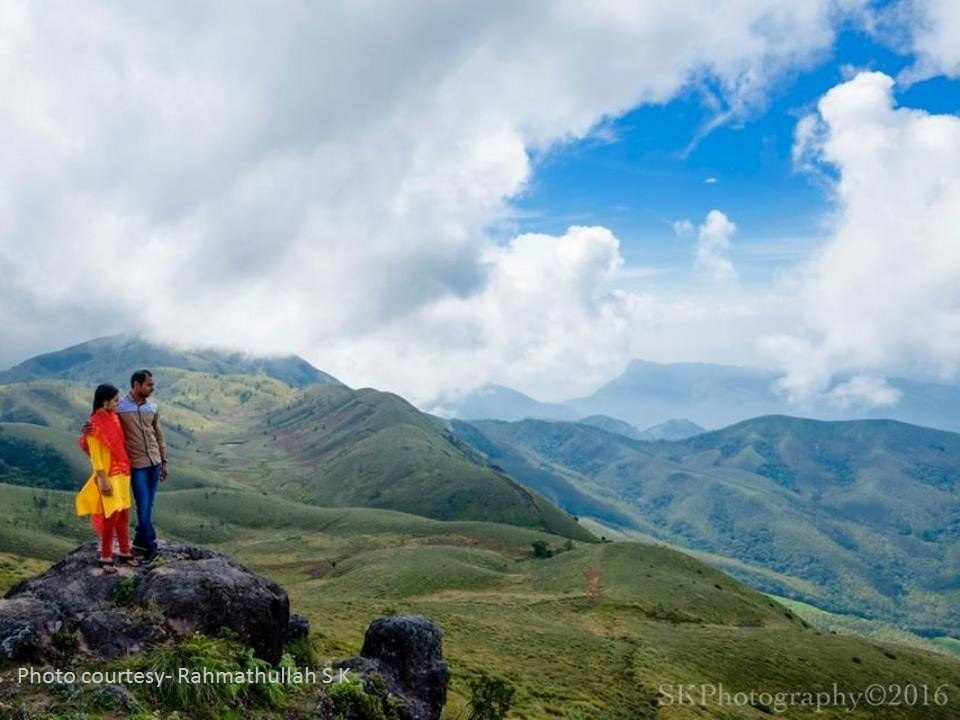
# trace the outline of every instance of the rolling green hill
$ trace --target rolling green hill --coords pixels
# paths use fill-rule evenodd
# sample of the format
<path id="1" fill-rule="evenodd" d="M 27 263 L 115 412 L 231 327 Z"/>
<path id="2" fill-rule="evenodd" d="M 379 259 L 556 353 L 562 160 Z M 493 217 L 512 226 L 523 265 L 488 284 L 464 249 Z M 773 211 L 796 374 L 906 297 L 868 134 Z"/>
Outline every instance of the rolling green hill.
<path id="1" fill-rule="evenodd" d="M 315 384 L 340 384 L 335 378 L 318 370 L 298 356 L 274 357 L 253 357 L 241 353 L 212 350 L 181 350 L 151 342 L 135 335 L 118 335 L 95 339 L 57 351 L 43 354 L 29 359 L 8 370 L 0 372 L 0 384 L 46 379 L 75 380 L 94 385 L 104 382 L 113 382 L 121 387 L 126 386 L 131 372 L 142 367 L 155 367 L 172 368 L 223 375 L 265 375 L 281 381 L 293 387 L 304 387 Z"/>
<path id="2" fill-rule="evenodd" d="M 834 683 L 843 691 L 857 692 L 873 683 L 943 687 L 950 706 L 892 706 L 849 714 L 843 707 L 789 708 L 782 717 L 919 719 L 946 720 L 955 716 L 960 690 L 960 661 L 924 648 L 817 631 L 791 610 L 701 562 L 671 549 L 640 543 L 566 543 L 554 535 L 502 524 L 432 520 L 421 516 L 366 508 L 321 508 L 296 503 L 269 493 L 205 488 L 160 492 L 156 520 L 162 537 L 200 543 L 225 552 L 283 585 L 291 595 L 291 606 L 311 619 L 313 640 L 322 659 L 354 654 L 371 619 L 382 614 L 424 614 L 442 627 L 445 655 L 454 671 L 444 720 L 466 716 L 470 681 L 481 672 L 506 678 L 518 691 L 509 718 L 634 720 L 644 718 L 755 720 L 770 717 L 773 707 L 742 705 L 667 706 L 662 686 L 693 683 L 722 684 L 729 693 L 760 691 L 770 693 L 831 692 Z M 0 592 L 39 567 L 38 557 L 52 561 L 92 534 L 86 522 L 70 517 L 72 493 L 0 485 L 0 538 L 20 540 L 17 556 L 0 556 Z M 536 560 L 530 548 L 540 539 L 554 550 L 554 556 Z M 43 690 L 26 688 L 20 700 Z"/>
<path id="3" fill-rule="evenodd" d="M 837 478 L 852 467 L 854 480 L 874 476 L 900 457 L 914 482 L 942 483 L 936 469 L 955 451 L 954 436 L 936 439 L 922 452 L 907 451 L 928 436 L 851 431 L 849 436 L 776 418 L 674 443 L 646 443 L 572 423 L 447 423 L 418 411 L 397 395 L 326 382 L 300 388 L 268 374 L 219 373 L 163 365 L 144 359 L 157 373 L 161 414 L 169 438 L 172 475 L 158 496 L 156 520 L 161 537 L 199 543 L 228 553 L 287 587 L 293 608 L 308 615 L 320 657 L 342 657 L 355 652 L 372 617 L 387 613 L 423 613 L 444 628 L 444 652 L 454 672 L 445 720 L 467 716 L 470 680 L 482 672 L 505 677 L 517 688 L 513 719 L 769 718 L 768 706 L 656 707 L 663 684 L 721 683 L 732 692 L 760 689 L 773 692 L 829 690 L 834 683 L 855 693 L 872 683 L 944 686 L 953 702 L 960 701 L 960 661 L 921 643 L 908 646 L 821 631 L 802 620 L 804 609 L 789 609 L 698 559 L 665 547 L 635 542 L 602 543 L 552 502 L 611 527 L 639 528 L 652 536 L 691 533 L 681 518 L 726 505 L 734 538 L 750 538 L 749 528 L 782 516 L 790 533 L 764 543 L 786 560 L 781 567 L 730 553 L 725 566 L 759 586 L 830 608 L 845 601 L 787 563 L 822 548 L 820 535 L 806 549 L 804 503 L 826 507 L 830 498 L 847 513 Z M 90 380 L 36 377 L 0 387 L 0 591 L 93 536 L 87 520 L 73 516 L 73 491 L 59 481 L 81 482 L 88 471 L 74 441 L 80 422 L 89 412 Z M 843 583 L 836 592 L 859 592 L 865 566 L 886 559 L 850 528 L 861 549 L 843 557 Z M 951 718 L 955 707 L 889 707 L 888 718 Z M 721 552 L 728 537 L 706 511 L 712 551 Z M 629 499 L 644 497 L 648 485 L 658 499 L 664 520 Z M 820 712 L 791 711 L 785 717 L 858 717 L 839 707 Z M 930 506 L 907 516 L 915 533 Z M 872 460 L 869 466 L 842 455 L 847 447 Z M 930 607 L 941 613 L 944 593 L 930 592 Z M 791 485 L 781 466 L 803 467 Z M 904 607 L 913 611 L 916 592 L 907 585 Z M 833 523 L 820 509 L 820 531 Z M 534 542 L 552 556 L 537 558 Z M 808 460 L 810 442 L 821 454 Z"/>
<path id="4" fill-rule="evenodd" d="M 251 427 L 248 441 L 237 447 L 237 456 L 247 462 L 263 462 L 266 474 L 277 479 L 279 489 L 291 496 L 325 506 L 361 506 L 387 508 L 443 519 L 467 519 L 496 521 L 543 529 L 577 539 L 590 539 L 590 534 L 547 500 L 486 463 L 486 459 L 453 436 L 440 421 L 423 414 L 399 396 L 370 389 L 351 390 L 342 386 L 317 386 L 300 393 L 290 404 L 271 412 Z"/>
<path id="5" fill-rule="evenodd" d="M 484 457 L 453 436 L 440 421 L 422 413 L 398 396 L 369 389 L 354 391 L 336 382 L 297 388 L 265 375 L 218 374 L 150 365 L 154 366 L 172 470 L 170 484 L 173 489 L 196 487 L 265 488 L 308 503 L 331 506 L 363 506 L 402 510 L 436 518 L 486 520 L 538 528 L 585 541 L 592 535 L 547 499 L 490 466 Z M 54 488 L 77 487 L 88 472 L 74 442 L 82 421 L 90 413 L 91 384 L 73 380 L 43 379 L 0 385 L 0 425 L 20 428 L 7 441 L 0 456 L 0 481 Z"/>
<path id="6" fill-rule="evenodd" d="M 76 444 L 76 436 L 68 433 L 34 425 L 0 423 L 0 482 L 12 484 L 59 489 L 71 489 L 79 487 L 91 473 L 85 456 Z"/>
<path id="7" fill-rule="evenodd" d="M 610 527 L 628 528 L 679 546 L 733 560 L 723 567 L 765 591 L 810 602 L 823 609 L 881 619 L 930 636 L 960 633 L 960 435 L 888 421 L 821 422 L 771 415 L 677 442 L 641 442 L 578 424 L 536 421 L 453 424 L 455 430 L 511 475 L 535 487 L 573 514 L 591 515 Z"/>

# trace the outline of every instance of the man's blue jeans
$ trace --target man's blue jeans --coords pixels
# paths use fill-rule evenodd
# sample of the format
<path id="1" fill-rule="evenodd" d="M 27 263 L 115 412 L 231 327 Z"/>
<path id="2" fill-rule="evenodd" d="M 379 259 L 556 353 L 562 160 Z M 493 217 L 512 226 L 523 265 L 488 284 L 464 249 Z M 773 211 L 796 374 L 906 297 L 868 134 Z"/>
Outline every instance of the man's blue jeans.
<path id="1" fill-rule="evenodd" d="M 136 505 L 137 523 L 133 545 L 144 550 L 148 555 L 153 553 L 157 550 L 156 534 L 152 521 L 152 515 L 155 496 L 160 480 L 162 466 L 158 464 L 150 467 L 132 469 L 131 478 L 131 485 Z"/>

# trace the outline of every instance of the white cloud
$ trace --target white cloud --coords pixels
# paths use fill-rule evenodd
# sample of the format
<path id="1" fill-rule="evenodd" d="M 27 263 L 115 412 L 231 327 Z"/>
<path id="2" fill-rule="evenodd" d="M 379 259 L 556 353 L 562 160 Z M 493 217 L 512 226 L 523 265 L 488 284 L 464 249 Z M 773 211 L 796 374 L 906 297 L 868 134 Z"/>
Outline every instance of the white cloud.
<path id="1" fill-rule="evenodd" d="M 915 63 L 901 74 L 900 81 L 913 82 L 939 75 L 960 78 L 960 4 L 954 0 L 911 0 L 893 8 L 891 22 L 904 21 L 910 35 L 909 44 L 916 57 Z"/>
<path id="2" fill-rule="evenodd" d="M 708 274 L 715 282 L 728 282 L 736 279 L 736 273 L 729 257 L 730 240 L 736 231 L 736 225 L 722 212 L 718 210 L 711 210 L 706 217 L 704 222 L 698 227 L 698 242 L 696 252 L 696 265 L 697 269 Z"/>
<path id="3" fill-rule="evenodd" d="M 837 209 L 833 219 L 832 236 L 808 268 L 801 297 L 805 311 L 804 326 L 792 336 L 768 338 L 765 346 L 787 371 L 781 387 L 794 398 L 804 399 L 826 390 L 835 374 L 848 371 L 869 375 L 888 372 L 938 373 L 943 378 L 955 377 L 960 367 L 960 118 L 896 107 L 892 92 L 894 81 L 882 73 L 862 73 L 829 91 L 819 103 L 818 113 L 796 137 L 807 146 L 798 149 L 798 156 L 827 164 L 840 175 L 835 187 Z M 863 383 L 851 384 L 841 395 L 857 392 L 885 401 L 892 399 L 880 387 Z"/>
<path id="4" fill-rule="evenodd" d="M 545 400 L 562 400 L 585 393 L 619 373 L 630 358 L 639 357 L 660 361 L 688 358 L 692 344 L 705 356 L 719 362 L 740 361 L 759 333 L 768 333 L 790 322 L 795 306 L 782 296 L 748 297 L 732 293 L 721 300 L 708 293 L 671 300 L 646 294 L 600 289 L 622 280 L 625 269 L 616 237 L 604 227 L 572 227 L 562 236 L 523 234 L 503 247 L 490 247 L 486 253 L 487 281 L 481 292 L 467 298 L 446 297 L 419 308 L 412 322 L 402 322 L 359 341 L 336 343 L 329 351 L 342 355 L 341 364 L 353 363 L 353 371 L 358 377 L 380 376 L 385 387 L 404 386 L 406 395 L 418 403 L 435 399 L 438 378 L 444 378 L 443 389 L 471 389 L 491 378 Z M 436 352 L 435 339 L 444 338 L 444 353 Z"/>
<path id="5" fill-rule="evenodd" d="M 607 277 L 616 254 L 601 231 L 560 243 L 565 252 L 586 253 L 554 266 L 543 241 L 525 238 L 499 249 L 484 233 L 509 213 L 506 201 L 523 191 L 531 173 L 528 151 L 561 146 L 639 104 L 667 101 L 695 78 L 711 77 L 731 108 L 758 105 L 770 80 L 815 58 L 832 44 L 831 18 L 844 3 L 753 0 L 657 4 L 622 2 L 223 4 L 91 4 L 80 13 L 24 0 L 0 7 L 0 133 L 5 151 L 0 171 L 0 305 L 4 362 L 101 333 L 137 327 L 170 342 L 230 345 L 257 352 L 297 352 L 350 382 L 421 392 L 484 379 L 510 363 L 526 363 L 555 379 L 621 359 L 631 348 L 631 323 L 650 316 L 653 300 L 626 294 L 596 301 L 591 284 Z M 511 273 L 551 279 L 570 294 L 560 318 L 524 299 L 524 284 L 510 284 Z M 595 349 L 574 353 L 560 329 L 569 318 L 599 322 L 610 336 Z M 510 324 L 496 331 L 483 323 L 490 314 Z M 446 358 L 451 349 L 470 347 L 452 365 Z M 425 319 L 437 332 L 420 332 Z"/>
<path id="6" fill-rule="evenodd" d="M 692 222 L 688 219 L 673 221 L 672 226 L 673 230 L 676 236 L 682 238 L 693 236 L 695 233 L 695 228 Z"/>
<path id="7" fill-rule="evenodd" d="M 717 182 L 717 178 L 715 177 L 709 177 L 704 180 L 705 184 L 716 184 Z"/>
<path id="8" fill-rule="evenodd" d="M 901 392 L 887 383 L 885 379 L 876 377 L 858 375 L 853 377 L 848 381 L 837 385 L 825 394 L 826 399 L 834 405 L 841 408 L 846 409 L 859 404 L 865 404 L 869 406 L 891 406 L 896 404 L 901 396 Z"/>

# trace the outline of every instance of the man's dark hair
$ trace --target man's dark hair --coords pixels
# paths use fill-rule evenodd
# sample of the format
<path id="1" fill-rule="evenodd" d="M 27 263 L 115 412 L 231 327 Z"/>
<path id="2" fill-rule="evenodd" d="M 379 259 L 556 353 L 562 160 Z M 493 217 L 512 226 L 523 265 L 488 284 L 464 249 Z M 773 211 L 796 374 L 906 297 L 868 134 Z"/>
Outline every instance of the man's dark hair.
<path id="1" fill-rule="evenodd" d="M 96 388 L 93 400 L 93 410 L 94 412 L 102 408 L 107 401 L 111 400 L 119 394 L 119 389 L 110 384 L 101 384 Z"/>
<path id="2" fill-rule="evenodd" d="M 139 383 L 141 384 L 145 382 L 148 377 L 153 377 L 152 371 L 145 369 L 141 369 L 133 373 L 131 377 L 131 387 L 132 387 Z"/>

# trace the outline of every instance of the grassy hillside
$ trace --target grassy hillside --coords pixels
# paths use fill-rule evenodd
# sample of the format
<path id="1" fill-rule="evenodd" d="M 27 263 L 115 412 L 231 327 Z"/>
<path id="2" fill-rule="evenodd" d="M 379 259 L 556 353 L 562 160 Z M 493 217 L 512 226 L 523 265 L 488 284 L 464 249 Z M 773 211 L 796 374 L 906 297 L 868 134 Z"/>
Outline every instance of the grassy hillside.
<path id="1" fill-rule="evenodd" d="M 238 456 L 246 460 L 279 454 L 279 460 L 268 462 L 266 473 L 281 476 L 279 489 L 293 497 L 328 506 L 358 505 L 395 509 L 441 519 L 490 520 L 543 529 L 578 539 L 589 539 L 590 535 L 550 502 L 489 465 L 484 458 L 447 431 L 443 424 L 424 414 L 398 396 L 369 389 L 355 391 L 339 386 L 322 386 L 307 390 L 283 408 L 270 413 L 250 430 L 249 440 L 237 449 Z"/>
<path id="2" fill-rule="evenodd" d="M 958 635 L 960 624 L 960 435 L 886 421 L 820 422 L 777 416 L 757 419 L 678 442 L 643 443 L 582 425 L 528 421 L 517 423 L 479 422 L 462 435 L 513 476 L 532 484 L 574 514 L 588 514 L 593 508 L 573 493 L 551 492 L 561 482 L 602 505 L 604 524 L 632 529 L 675 544 L 735 560 L 724 568 L 768 592 L 804 600 L 826 609 L 881 619 L 927 635 Z"/>
<path id="3" fill-rule="evenodd" d="M 135 335 L 119 335 L 99 338 L 60 350 L 33 357 L 8 370 L 0 372 L 0 384 L 46 379 L 71 380 L 93 385 L 103 382 L 127 383 L 131 372 L 142 367 L 161 367 L 224 375 L 263 375 L 277 379 L 293 387 L 304 387 L 315 384 L 340 383 L 335 378 L 318 370 L 301 358 L 295 356 L 277 357 L 253 357 L 241 353 L 212 350 L 183 350 L 151 342 Z"/>
<path id="4" fill-rule="evenodd" d="M 359 508 L 339 509 L 306 506 L 269 494 L 211 489 L 162 492 L 157 506 L 160 535 L 205 544 L 227 552 L 288 588 L 293 608 L 308 615 L 321 659 L 355 654 L 371 618 L 387 613 L 423 613 L 443 627 L 445 655 L 454 671 L 445 720 L 465 717 L 470 680 L 482 672 L 507 678 L 518 690 L 510 718 L 620 719 L 769 718 L 770 710 L 747 706 L 659 707 L 665 700 L 661 684 L 720 683 L 729 691 L 812 692 L 838 687 L 856 692 L 873 683 L 945 685 L 949 698 L 960 698 L 960 662 L 944 654 L 885 642 L 819 632 L 788 609 L 701 562 L 670 549 L 637 543 L 563 543 L 555 536 L 501 524 L 439 521 L 390 511 Z M 31 509 L 33 490 L 0 485 L 0 527 Z M 956 705 L 945 708 L 885 707 L 883 718 L 956 718 Z M 37 569 L 36 555 L 26 551 L 25 557 L 2 556 L 5 584 Z M 784 717 L 868 718 L 882 715 L 828 708 L 818 713 L 792 708 Z M 63 516 L 71 498 L 70 494 L 48 491 L 43 516 Z M 67 520 L 68 530 L 55 537 L 68 546 L 91 534 L 84 522 Z M 553 557 L 535 560 L 530 549 L 534 540 L 544 540 L 556 551 Z"/>
<path id="5" fill-rule="evenodd" d="M 94 385 L 89 386 L 79 383 L 67 383 L 59 381 L 35 381 L 8 385 L 0 385 L 0 422 L 11 423 L 22 423 L 52 427 L 62 430 L 79 430 L 79 420 L 90 414 Z"/>
<path id="6" fill-rule="evenodd" d="M 298 389 L 265 375 L 223 375 L 159 367 L 155 368 L 161 417 L 169 449 L 172 489 L 203 487 L 267 489 L 307 503 L 332 506 L 363 506 L 396 509 L 442 519 L 470 519 L 503 522 L 550 531 L 585 541 L 592 536 L 546 498 L 488 465 L 485 458 L 451 434 L 440 421 L 422 413 L 398 396 L 369 389 L 356 391 L 334 383 Z M 90 473 L 74 442 L 82 422 L 89 414 L 91 385 L 69 380 L 36 380 L 0 385 L 0 427 L 19 428 L 0 436 L 0 481 L 42 487 L 71 488 Z"/>
<path id="7" fill-rule="evenodd" d="M 833 685 L 857 692 L 872 683 L 946 685 L 953 702 L 960 701 L 960 664 L 945 653 L 818 631 L 798 614 L 701 561 L 668 548 L 633 542 L 602 543 L 549 500 L 587 518 L 692 546 L 764 589 L 838 610 L 846 602 L 871 603 L 877 616 L 913 618 L 922 602 L 930 634 L 954 637 L 950 589 L 924 589 L 896 560 L 915 552 L 917 578 L 955 570 L 957 543 L 944 533 L 957 489 L 949 481 L 956 436 L 934 438 L 903 427 L 849 429 L 849 435 L 787 419 L 770 418 L 677 443 L 645 443 L 573 423 L 447 423 L 420 412 L 396 395 L 329 384 L 298 388 L 265 375 L 222 374 L 156 366 L 161 410 L 170 445 L 172 475 L 158 497 L 156 519 L 160 536 L 200 543 L 227 552 L 288 588 L 294 608 L 309 615 L 322 657 L 355 654 L 370 619 L 383 613 L 423 613 L 441 625 L 454 674 L 446 720 L 465 717 L 469 680 L 482 671 L 508 677 L 518 690 L 513 718 L 769 718 L 768 707 L 655 707 L 662 683 L 722 683 L 727 690 L 816 691 Z M 0 469 L 13 484 L 0 484 L 0 588 L 40 569 L 93 535 L 88 522 L 73 515 L 73 492 L 38 485 L 87 473 L 73 439 L 89 410 L 90 383 L 61 379 L 0 384 Z M 911 532 L 890 539 L 866 502 L 892 493 L 886 478 L 892 467 L 901 502 L 920 503 L 917 508 L 883 517 L 905 517 Z M 951 718 L 952 708 L 885 707 L 883 718 Z M 875 579 L 897 573 L 905 592 L 894 603 Z M 821 713 L 791 711 L 786 717 L 875 717 L 834 708 Z M 552 557 L 535 558 L 533 543 L 542 543 Z M 924 555 L 898 537 L 926 543 Z M 825 558 L 838 569 L 824 581 Z"/>
<path id="8" fill-rule="evenodd" d="M 75 489 L 90 475 L 90 466 L 85 456 L 76 443 L 76 435 L 35 425 L 0 423 L 0 482 L 12 484 L 61 489 Z"/>

